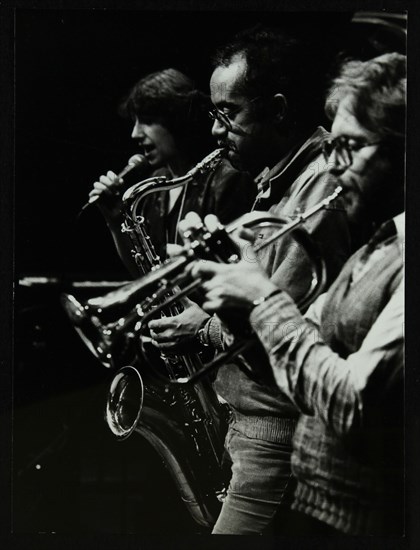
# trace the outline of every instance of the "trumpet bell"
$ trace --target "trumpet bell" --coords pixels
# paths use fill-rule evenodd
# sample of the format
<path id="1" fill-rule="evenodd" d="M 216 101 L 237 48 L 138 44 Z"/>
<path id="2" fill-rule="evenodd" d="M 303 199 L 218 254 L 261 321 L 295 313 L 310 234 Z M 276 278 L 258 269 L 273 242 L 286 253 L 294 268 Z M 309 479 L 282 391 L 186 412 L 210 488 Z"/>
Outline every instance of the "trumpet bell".
<path id="1" fill-rule="evenodd" d="M 98 358 L 105 367 L 110 368 L 114 368 L 114 362 L 110 350 L 112 342 L 112 331 L 108 330 L 106 326 L 102 325 L 98 318 L 91 314 L 88 306 L 84 306 L 73 296 L 64 292 L 60 297 L 60 301 L 70 320 L 73 326 L 85 344 L 94 356 Z"/>
<path id="2" fill-rule="evenodd" d="M 129 437 L 134 430 L 139 420 L 143 406 L 144 398 L 144 387 L 142 379 L 137 369 L 131 366 L 126 366 L 119 370 L 112 380 L 109 392 L 106 406 L 105 419 L 111 431 L 119 440 L 123 440 Z"/>

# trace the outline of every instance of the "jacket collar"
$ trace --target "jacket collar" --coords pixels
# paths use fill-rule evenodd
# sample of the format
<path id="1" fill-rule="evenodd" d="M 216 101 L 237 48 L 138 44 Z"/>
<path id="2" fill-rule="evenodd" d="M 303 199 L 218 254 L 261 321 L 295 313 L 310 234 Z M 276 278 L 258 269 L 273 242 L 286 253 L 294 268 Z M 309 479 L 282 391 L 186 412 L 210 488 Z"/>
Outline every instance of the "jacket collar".
<path id="1" fill-rule="evenodd" d="M 270 170 L 267 166 L 255 179 L 258 190 L 258 198 L 269 198 L 272 192 L 272 185 L 277 186 L 284 180 L 292 183 L 298 174 L 294 178 L 291 172 L 296 167 L 304 167 L 308 165 L 310 161 L 319 155 L 322 141 L 330 134 L 322 127 L 318 127 L 312 135 L 302 143 L 299 144 L 286 155 Z"/>

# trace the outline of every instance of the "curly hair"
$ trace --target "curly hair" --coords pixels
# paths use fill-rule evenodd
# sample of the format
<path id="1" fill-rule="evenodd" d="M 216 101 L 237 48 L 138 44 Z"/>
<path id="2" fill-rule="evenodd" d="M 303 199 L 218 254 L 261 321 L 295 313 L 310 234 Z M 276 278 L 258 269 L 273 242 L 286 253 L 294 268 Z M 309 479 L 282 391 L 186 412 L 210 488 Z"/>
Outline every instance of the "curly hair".
<path id="1" fill-rule="evenodd" d="M 317 53 L 311 42 L 290 35 L 283 31 L 258 26 L 238 33 L 231 42 L 217 50 L 212 59 L 214 67 L 229 65 L 235 56 L 243 56 L 246 61 L 246 68 L 245 73 L 237 89 L 245 97 L 249 99 L 260 97 L 267 98 L 281 92 L 286 98 L 288 106 L 288 119 L 295 125 L 302 127 L 309 127 L 318 122 L 322 113 L 325 84 L 326 62 L 324 56 Z"/>
<path id="2" fill-rule="evenodd" d="M 349 96 L 353 99 L 352 107 L 356 118 L 364 127 L 382 137 L 405 138 L 406 105 L 406 57 L 398 53 L 387 53 L 367 61 L 347 60 L 340 67 L 338 76 L 334 78 L 330 86 L 325 105 L 325 110 L 328 117 L 333 120 L 342 97 Z"/>
<path id="3" fill-rule="evenodd" d="M 196 88 L 194 81 L 180 71 L 171 68 L 146 75 L 134 85 L 122 102 L 119 108 L 120 114 L 133 120 L 137 119 L 146 122 L 152 121 L 163 125 L 171 132 L 179 147 L 194 160 L 198 160 L 208 152 L 211 146 L 210 123 L 207 114 L 210 104 L 209 97 Z"/>

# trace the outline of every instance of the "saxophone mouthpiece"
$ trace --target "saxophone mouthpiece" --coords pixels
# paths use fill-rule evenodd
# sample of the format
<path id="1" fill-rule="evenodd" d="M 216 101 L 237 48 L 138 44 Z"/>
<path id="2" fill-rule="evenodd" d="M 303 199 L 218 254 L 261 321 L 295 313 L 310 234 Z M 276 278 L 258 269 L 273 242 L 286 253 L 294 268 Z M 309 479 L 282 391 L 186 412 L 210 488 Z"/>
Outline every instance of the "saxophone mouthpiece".
<path id="1" fill-rule="evenodd" d="M 198 172 L 202 173 L 206 173 L 208 171 L 214 170 L 222 159 L 223 158 L 222 153 L 226 150 L 222 148 L 218 148 L 212 152 L 208 155 L 193 168 L 189 171 L 187 175 L 191 177 L 195 176 Z"/>

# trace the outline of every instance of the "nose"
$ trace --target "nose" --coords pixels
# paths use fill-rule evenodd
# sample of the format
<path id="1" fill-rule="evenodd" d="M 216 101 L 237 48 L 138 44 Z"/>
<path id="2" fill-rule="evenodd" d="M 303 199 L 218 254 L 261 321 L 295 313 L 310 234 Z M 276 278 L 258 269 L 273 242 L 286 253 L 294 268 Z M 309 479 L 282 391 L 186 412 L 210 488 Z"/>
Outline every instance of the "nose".
<path id="1" fill-rule="evenodd" d="M 327 161 L 327 168 L 330 173 L 334 175 L 338 176 L 342 174 L 347 170 L 348 166 L 341 160 L 340 159 L 338 154 L 337 153 L 336 149 L 334 149 L 330 155 Z"/>
<path id="2" fill-rule="evenodd" d="M 140 139 L 144 138 L 145 135 L 143 126 L 137 119 L 136 121 L 131 134 L 131 138 L 136 139 Z"/>
<path id="3" fill-rule="evenodd" d="M 213 121 L 213 125 L 211 130 L 212 136 L 217 138 L 220 137 L 226 136 L 228 131 L 225 125 L 223 125 L 217 118 Z"/>

